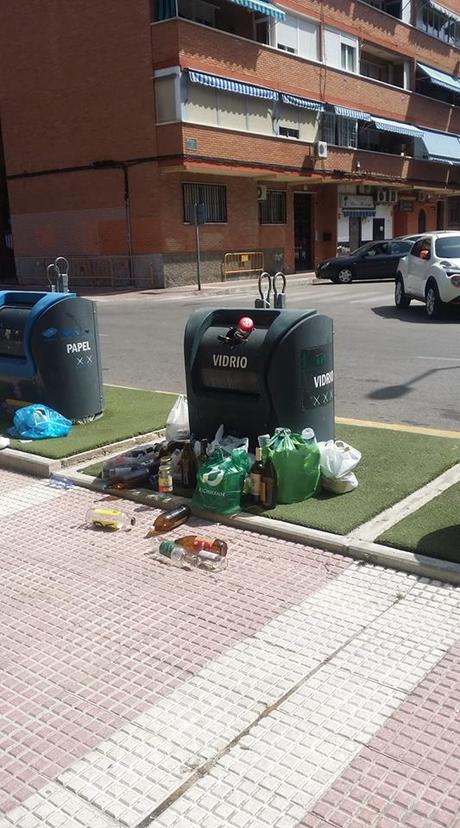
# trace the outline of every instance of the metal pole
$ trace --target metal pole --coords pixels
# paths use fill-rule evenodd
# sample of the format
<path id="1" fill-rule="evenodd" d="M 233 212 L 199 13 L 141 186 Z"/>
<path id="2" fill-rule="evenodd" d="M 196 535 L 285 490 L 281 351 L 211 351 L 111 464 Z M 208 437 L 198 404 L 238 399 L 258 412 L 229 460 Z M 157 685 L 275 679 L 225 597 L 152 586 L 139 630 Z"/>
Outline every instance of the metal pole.
<path id="1" fill-rule="evenodd" d="M 134 282 L 133 253 L 132 244 L 132 226 L 130 202 L 129 182 L 128 175 L 128 167 L 122 164 L 122 168 L 124 177 L 124 198 L 127 232 L 128 264 L 129 285 L 132 286 Z"/>
<path id="2" fill-rule="evenodd" d="M 196 247 L 197 269 L 197 278 L 198 290 L 201 291 L 201 270 L 200 247 L 199 225 L 198 216 L 198 205 L 196 202 L 194 206 L 195 214 L 195 225 Z"/>

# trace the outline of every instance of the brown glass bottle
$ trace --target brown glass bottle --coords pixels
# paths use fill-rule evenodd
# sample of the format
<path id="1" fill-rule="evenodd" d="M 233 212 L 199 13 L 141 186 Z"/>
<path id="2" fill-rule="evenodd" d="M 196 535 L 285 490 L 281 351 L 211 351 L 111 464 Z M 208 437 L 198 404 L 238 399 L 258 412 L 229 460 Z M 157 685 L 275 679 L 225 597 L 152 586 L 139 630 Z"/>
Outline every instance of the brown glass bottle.
<path id="1" fill-rule="evenodd" d="M 187 441 L 183 447 L 181 456 L 182 472 L 182 486 L 187 489 L 194 489 L 196 485 L 197 459 L 192 447 L 191 442 Z"/>
<path id="2" fill-rule="evenodd" d="M 251 468 L 250 473 L 252 497 L 255 503 L 260 503 L 261 487 L 261 477 L 263 469 L 262 456 L 262 450 L 260 447 L 256 447 L 255 454 L 255 461 Z"/>
<path id="3" fill-rule="evenodd" d="M 191 511 L 189 507 L 185 505 L 181 505 L 160 513 L 154 522 L 152 529 L 149 530 L 147 537 L 158 534 L 167 532 L 186 522 L 191 515 Z"/>
<path id="4" fill-rule="evenodd" d="M 260 497 L 260 504 L 266 509 L 273 509 L 277 504 L 277 478 L 275 468 L 271 459 L 267 458 L 263 465 L 261 476 Z"/>
<path id="5" fill-rule="evenodd" d="M 204 543 L 208 544 L 209 551 L 219 554 L 224 558 L 227 554 L 227 545 L 225 541 L 217 538 L 213 540 L 197 535 L 193 535 L 189 536 L 184 536 L 175 540 L 176 544 L 181 546 L 186 549 L 191 551 L 197 548 L 197 544 Z"/>

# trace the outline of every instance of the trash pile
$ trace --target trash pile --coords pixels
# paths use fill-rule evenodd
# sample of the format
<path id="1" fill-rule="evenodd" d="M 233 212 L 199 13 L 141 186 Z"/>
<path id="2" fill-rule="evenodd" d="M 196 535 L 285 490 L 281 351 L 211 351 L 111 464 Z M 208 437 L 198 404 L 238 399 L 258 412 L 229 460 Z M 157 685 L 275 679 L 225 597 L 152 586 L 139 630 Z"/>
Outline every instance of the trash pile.
<path id="1" fill-rule="evenodd" d="M 225 434 L 222 424 L 213 439 L 195 440 L 189 431 L 187 400 L 182 396 L 176 400 L 168 418 L 164 442 L 137 447 L 106 461 L 103 466 L 102 477 L 107 489 L 124 489 L 145 487 L 161 493 L 191 496 L 193 507 L 218 514 L 231 515 L 250 505 L 257 506 L 263 511 L 273 509 L 279 504 L 290 504 L 304 501 L 318 493 L 321 488 L 333 494 L 343 494 L 356 488 L 358 484 L 354 471 L 361 458 L 360 452 L 342 441 L 317 442 L 313 430 L 307 426 L 301 433 L 293 433 L 287 428 L 276 428 L 273 435 L 263 434 L 258 437 L 254 455 L 250 453 L 249 439 Z M 162 531 L 155 526 L 155 532 Z"/>

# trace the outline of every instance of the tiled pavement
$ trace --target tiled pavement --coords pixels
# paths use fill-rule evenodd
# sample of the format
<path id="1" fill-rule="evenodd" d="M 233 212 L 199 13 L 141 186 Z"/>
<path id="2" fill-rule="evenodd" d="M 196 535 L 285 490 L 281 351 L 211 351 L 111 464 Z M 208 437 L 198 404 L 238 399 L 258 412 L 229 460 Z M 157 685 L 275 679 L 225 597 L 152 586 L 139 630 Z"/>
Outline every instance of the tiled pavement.
<path id="1" fill-rule="evenodd" d="M 147 554 L 156 544 L 144 536 L 156 513 L 151 509 L 125 504 L 138 520 L 133 531 L 106 535 L 84 528 L 85 511 L 98 496 L 82 489 L 61 492 L 40 481 L 0 471 L 1 569 L 0 646 L 0 828 L 147 828 L 292 828 L 417 828 L 460 827 L 460 593 L 454 587 L 355 562 L 340 556 L 221 526 L 214 531 L 229 542 L 229 568 L 223 573 L 183 572 L 155 562 Z"/>

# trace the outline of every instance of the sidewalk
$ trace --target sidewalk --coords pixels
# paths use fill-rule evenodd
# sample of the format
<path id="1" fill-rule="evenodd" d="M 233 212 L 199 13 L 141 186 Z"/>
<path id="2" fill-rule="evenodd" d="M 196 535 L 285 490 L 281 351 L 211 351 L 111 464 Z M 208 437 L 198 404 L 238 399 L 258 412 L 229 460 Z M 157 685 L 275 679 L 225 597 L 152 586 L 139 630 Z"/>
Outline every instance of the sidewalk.
<path id="1" fill-rule="evenodd" d="M 356 562 L 342 556 L 220 525 L 205 530 L 229 542 L 229 569 L 218 575 L 178 570 L 156 562 L 146 555 L 157 543 L 144 537 L 157 512 L 125 501 L 124 508 L 138 519 L 133 531 L 106 535 L 83 528 L 86 509 L 103 496 L 78 488 L 63 493 L 31 478 L 0 470 L 1 560 L 2 572 L 0 705 L 2 716 L 0 774 L 0 828 L 148 828 L 431 828 L 460 826 L 460 794 L 457 778 L 460 755 L 460 593 L 453 586 Z M 196 518 L 189 525 L 205 525 Z"/>

